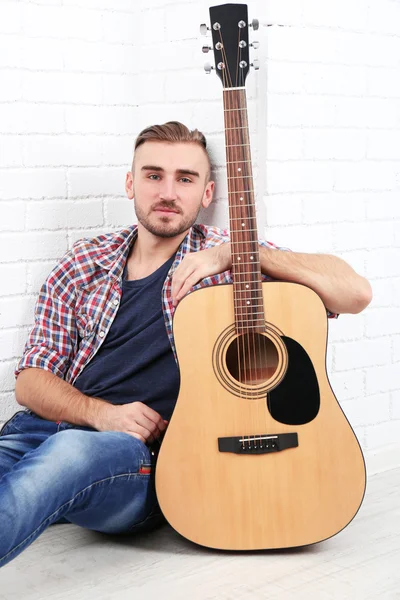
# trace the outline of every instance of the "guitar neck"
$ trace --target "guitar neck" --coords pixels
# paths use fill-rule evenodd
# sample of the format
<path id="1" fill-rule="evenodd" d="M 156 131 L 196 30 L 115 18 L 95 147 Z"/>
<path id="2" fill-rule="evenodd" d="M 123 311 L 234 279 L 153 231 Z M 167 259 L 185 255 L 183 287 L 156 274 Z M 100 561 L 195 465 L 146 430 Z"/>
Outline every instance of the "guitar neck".
<path id="1" fill-rule="evenodd" d="M 258 239 L 254 196 L 254 192 L 248 123 L 246 95 L 244 88 L 225 88 L 223 92 L 228 187 L 229 214 L 232 257 L 232 270 L 234 290 L 235 319 L 237 333 L 265 331 L 265 318 L 264 314 Z"/>

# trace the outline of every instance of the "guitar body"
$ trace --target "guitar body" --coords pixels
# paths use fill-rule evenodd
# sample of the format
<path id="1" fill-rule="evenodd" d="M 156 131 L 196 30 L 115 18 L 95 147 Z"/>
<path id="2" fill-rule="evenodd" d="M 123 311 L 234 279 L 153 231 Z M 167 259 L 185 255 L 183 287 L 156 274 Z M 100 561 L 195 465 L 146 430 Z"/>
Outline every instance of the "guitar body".
<path id="1" fill-rule="evenodd" d="M 180 393 L 160 450 L 156 471 L 156 488 L 158 500 L 166 519 L 176 531 L 193 542 L 208 547 L 229 550 L 249 550 L 294 547 L 322 541 L 341 531 L 355 517 L 364 496 L 366 481 L 364 459 L 357 439 L 333 393 L 326 372 L 327 320 L 325 308 L 319 296 L 306 286 L 284 282 L 267 282 L 262 284 L 266 327 L 264 332 L 254 336 L 254 348 L 247 361 L 254 370 L 254 377 L 241 381 L 230 362 L 229 349 L 236 345 L 233 285 L 222 285 L 204 288 L 191 293 L 180 302 L 174 315 L 173 328 L 181 377 Z M 241 439 L 241 449 L 237 452 L 219 448 L 221 438 Z M 285 448 L 285 434 L 294 434 L 298 444 Z M 264 437 L 264 451 L 260 446 Z"/>

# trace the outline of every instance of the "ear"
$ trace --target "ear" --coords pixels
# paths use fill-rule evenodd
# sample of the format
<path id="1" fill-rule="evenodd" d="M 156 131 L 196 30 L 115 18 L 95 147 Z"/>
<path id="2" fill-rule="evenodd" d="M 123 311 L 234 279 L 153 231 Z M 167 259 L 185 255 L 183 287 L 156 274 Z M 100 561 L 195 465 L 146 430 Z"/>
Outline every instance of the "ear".
<path id="1" fill-rule="evenodd" d="M 133 179 L 133 175 L 131 171 L 128 171 L 126 175 L 125 188 L 126 193 L 129 199 L 133 199 L 134 197 Z"/>
<path id="2" fill-rule="evenodd" d="M 207 208 L 211 203 L 212 202 L 215 185 L 215 181 L 209 181 L 207 184 L 203 194 L 202 202 L 201 203 L 203 207 L 203 208 Z"/>

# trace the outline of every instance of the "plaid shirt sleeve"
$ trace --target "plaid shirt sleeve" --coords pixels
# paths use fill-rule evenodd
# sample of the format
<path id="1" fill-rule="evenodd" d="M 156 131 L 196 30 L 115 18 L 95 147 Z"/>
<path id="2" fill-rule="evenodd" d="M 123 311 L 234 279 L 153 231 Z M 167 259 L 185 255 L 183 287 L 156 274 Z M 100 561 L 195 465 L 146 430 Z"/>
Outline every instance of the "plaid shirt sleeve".
<path id="1" fill-rule="evenodd" d="M 41 368 L 51 372 L 60 378 L 64 378 L 78 344 L 78 333 L 76 324 L 74 306 L 75 300 L 74 277 L 74 253 L 71 249 L 50 273 L 41 289 L 36 303 L 34 325 L 30 333 L 24 349 L 23 355 L 17 366 L 15 373 L 16 378 L 23 369 L 33 367 Z"/>

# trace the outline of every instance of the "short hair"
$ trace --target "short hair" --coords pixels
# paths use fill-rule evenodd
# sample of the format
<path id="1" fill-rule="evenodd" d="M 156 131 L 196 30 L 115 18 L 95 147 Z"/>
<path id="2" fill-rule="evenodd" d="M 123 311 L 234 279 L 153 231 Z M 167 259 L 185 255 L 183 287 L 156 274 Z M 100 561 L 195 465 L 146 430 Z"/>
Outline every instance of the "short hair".
<path id="1" fill-rule="evenodd" d="M 194 143 L 199 145 L 203 148 L 207 158 L 208 164 L 208 179 L 210 178 L 211 164 L 209 153 L 207 149 L 207 142 L 204 134 L 197 129 L 191 130 L 183 124 L 177 121 L 170 121 L 160 125 L 152 125 L 142 130 L 137 137 L 135 142 L 134 149 L 136 151 L 138 147 L 147 141 L 161 141 L 173 143 Z"/>

